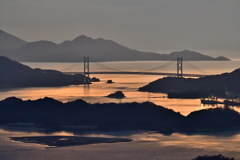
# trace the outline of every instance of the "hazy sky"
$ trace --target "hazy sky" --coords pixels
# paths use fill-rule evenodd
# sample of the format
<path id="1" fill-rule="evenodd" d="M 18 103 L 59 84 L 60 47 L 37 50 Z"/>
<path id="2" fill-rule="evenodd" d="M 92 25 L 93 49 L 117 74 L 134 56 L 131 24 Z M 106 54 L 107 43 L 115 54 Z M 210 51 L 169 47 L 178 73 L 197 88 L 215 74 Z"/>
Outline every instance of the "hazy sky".
<path id="1" fill-rule="evenodd" d="M 163 53 L 167 53 L 173 51 L 188 49 L 201 52 L 210 55 L 221 55 L 240 58 L 240 0 L 0 0 L 0 29 L 17 36 L 27 41 L 49 40 L 59 44 L 65 40 L 71 40 L 81 35 L 86 35 L 93 38 L 101 38 L 110 39 L 130 48 L 145 51 L 149 51 Z"/>

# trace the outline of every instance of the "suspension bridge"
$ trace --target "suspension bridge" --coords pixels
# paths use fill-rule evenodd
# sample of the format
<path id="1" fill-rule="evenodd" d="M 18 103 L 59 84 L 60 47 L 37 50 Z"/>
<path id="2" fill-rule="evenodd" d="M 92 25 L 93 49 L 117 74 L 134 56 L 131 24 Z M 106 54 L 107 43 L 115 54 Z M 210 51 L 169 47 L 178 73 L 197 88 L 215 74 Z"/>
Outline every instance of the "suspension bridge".
<path id="1" fill-rule="evenodd" d="M 169 61 L 156 67 L 141 71 L 126 71 L 111 67 L 104 64 L 93 59 L 93 60 L 91 63 L 93 63 L 105 69 L 104 71 L 90 71 L 90 59 L 89 57 L 84 57 L 83 70 L 84 71 L 68 71 L 70 70 L 82 63 L 75 63 L 61 71 L 67 74 L 82 74 L 86 77 L 85 82 L 86 83 L 90 82 L 89 81 L 89 75 L 92 74 L 131 74 L 150 75 L 160 75 L 167 76 L 186 77 L 201 77 L 209 75 L 211 75 L 211 73 L 209 73 L 203 70 L 198 67 L 187 61 L 183 61 L 183 58 L 180 57 L 174 60 Z M 158 72 L 155 70 L 159 70 L 173 64 L 176 64 L 176 72 L 174 73 Z M 194 69 L 194 72 L 196 73 L 196 71 L 199 73 L 200 71 L 200 74 L 184 74 L 183 71 L 183 63 L 190 67 L 190 68 Z"/>

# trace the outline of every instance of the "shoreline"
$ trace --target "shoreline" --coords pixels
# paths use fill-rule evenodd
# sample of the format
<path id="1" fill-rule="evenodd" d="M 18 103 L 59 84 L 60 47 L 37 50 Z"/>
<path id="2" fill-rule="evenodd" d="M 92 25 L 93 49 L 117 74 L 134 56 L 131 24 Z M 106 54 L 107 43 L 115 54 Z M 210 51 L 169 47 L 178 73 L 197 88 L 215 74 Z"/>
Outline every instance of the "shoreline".
<path id="1" fill-rule="evenodd" d="M 110 138 L 96 137 L 92 137 L 74 136 L 31 136 L 29 137 L 9 137 L 10 140 L 26 143 L 33 143 L 42 145 L 46 145 L 50 147 L 65 147 L 69 146 L 86 145 L 92 144 L 109 143 L 130 142 L 132 141 L 131 139 L 123 138 Z"/>

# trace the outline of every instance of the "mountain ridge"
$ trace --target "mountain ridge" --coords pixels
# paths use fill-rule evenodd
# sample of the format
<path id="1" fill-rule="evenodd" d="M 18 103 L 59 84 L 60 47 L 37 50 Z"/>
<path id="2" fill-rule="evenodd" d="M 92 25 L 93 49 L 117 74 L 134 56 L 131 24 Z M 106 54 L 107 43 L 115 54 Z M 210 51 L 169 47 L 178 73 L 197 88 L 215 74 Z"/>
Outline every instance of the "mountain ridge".
<path id="1" fill-rule="evenodd" d="M 6 32 L 2 30 L 0 30 L 0 50 L 13 50 L 18 48 L 26 44 L 28 43 L 24 40 L 17 37 Z"/>
<path id="2" fill-rule="evenodd" d="M 175 59 L 179 56 L 186 60 L 190 60 L 215 61 L 222 61 L 231 60 L 225 57 L 215 58 L 193 51 L 186 50 L 178 52 L 173 52 L 169 54 L 162 54 L 151 52 L 144 52 L 133 49 L 131 49 L 111 40 L 107 40 L 102 38 L 98 38 L 94 39 L 85 35 L 81 35 L 72 40 L 63 41 L 60 45 L 50 41 L 44 41 L 44 40 L 33 42 L 26 43 L 19 47 L 13 50 L 4 50 L 4 52 L 0 46 L 0 56 L 6 56 L 17 61 L 26 62 L 76 62 L 80 60 L 85 56 L 91 57 L 91 61 L 134 61 L 157 60 L 171 60 Z"/>

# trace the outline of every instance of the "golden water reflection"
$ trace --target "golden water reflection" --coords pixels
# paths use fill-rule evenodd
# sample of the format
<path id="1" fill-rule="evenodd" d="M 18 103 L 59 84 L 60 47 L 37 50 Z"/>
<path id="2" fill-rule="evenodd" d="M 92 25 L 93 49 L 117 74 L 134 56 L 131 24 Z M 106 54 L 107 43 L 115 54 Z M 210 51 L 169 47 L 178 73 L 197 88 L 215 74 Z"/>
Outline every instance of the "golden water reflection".
<path id="1" fill-rule="evenodd" d="M 175 134 L 171 136 L 171 140 L 167 141 L 163 141 L 160 143 L 166 146 L 183 146 L 193 148 L 203 148 L 208 150 L 212 150 L 225 151 L 226 149 L 227 148 L 232 151 L 240 152 L 240 149 L 237 147 L 240 141 L 240 136 L 238 135 L 226 137 L 227 136 L 200 135 L 189 135 Z"/>
<path id="2" fill-rule="evenodd" d="M 107 103 L 112 102 L 116 103 L 137 102 L 142 102 L 149 101 L 173 110 L 182 114 L 187 115 L 193 111 L 207 108 L 217 107 L 215 106 L 201 106 L 200 99 L 169 99 L 166 94 L 160 93 L 155 93 L 141 92 L 137 91 L 139 87 L 143 86 L 147 84 L 152 81 L 157 80 L 161 76 L 137 75 L 116 75 L 91 75 L 92 77 L 96 77 L 100 78 L 101 82 L 94 82 L 89 85 L 76 85 L 60 87 L 44 87 L 22 88 L 10 90 L 1 90 L 2 94 L 0 95 L 0 99 L 2 100 L 8 97 L 14 96 L 26 100 L 30 99 L 33 100 L 46 97 L 51 97 L 58 100 L 63 102 L 72 101 L 78 99 L 82 99 L 90 103 Z M 125 94 L 126 98 L 122 99 L 123 100 L 108 98 L 104 96 L 117 91 L 121 91 Z M 109 84 L 105 82 L 110 79 L 115 83 Z M 233 109 L 240 111 L 240 109 L 236 107 Z"/>

